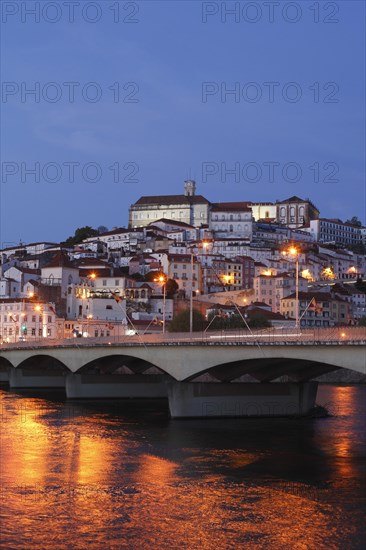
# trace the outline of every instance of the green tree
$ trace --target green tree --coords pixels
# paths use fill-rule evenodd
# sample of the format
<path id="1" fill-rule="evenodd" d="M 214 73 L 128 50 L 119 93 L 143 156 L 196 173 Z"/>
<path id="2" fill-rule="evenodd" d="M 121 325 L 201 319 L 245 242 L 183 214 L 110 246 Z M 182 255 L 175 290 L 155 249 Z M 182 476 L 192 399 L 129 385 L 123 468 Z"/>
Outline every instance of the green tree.
<path id="1" fill-rule="evenodd" d="M 355 284 L 355 288 L 358 290 L 362 292 L 366 292 L 366 282 L 363 281 L 362 278 L 358 278 Z"/>
<path id="2" fill-rule="evenodd" d="M 75 231 L 74 236 L 70 236 L 63 244 L 72 246 L 80 243 L 84 240 L 88 238 L 93 237 L 98 235 L 98 231 L 94 229 L 90 226 L 83 226 L 85 227 L 77 228 Z"/>
<path id="3" fill-rule="evenodd" d="M 263 315 L 258 314 L 249 319 L 249 324 L 250 328 L 263 328 L 270 327 L 271 325 L 267 318 Z"/>
<path id="4" fill-rule="evenodd" d="M 169 332 L 189 332 L 190 328 L 190 311 L 187 309 L 177 314 L 173 319 L 169 327 Z M 194 309 L 193 312 L 193 331 L 203 331 L 207 324 L 203 315 L 199 311 Z"/>
<path id="5" fill-rule="evenodd" d="M 257 328 L 263 328 L 270 327 L 271 323 L 262 315 L 256 315 L 252 317 L 246 318 L 247 324 L 244 321 L 241 315 L 237 314 L 234 314 L 227 317 L 222 317 L 218 316 L 212 321 L 212 320 L 217 313 L 212 313 L 209 317 L 208 321 L 213 323 L 210 326 L 209 330 L 219 330 L 234 329 L 238 328 L 243 329 L 247 329 L 248 327 L 256 329 Z"/>
<path id="6" fill-rule="evenodd" d="M 165 277 L 164 273 L 161 271 L 156 271 L 152 270 L 154 271 L 150 271 L 145 274 L 144 279 L 147 282 L 153 282 L 161 277 Z"/>
<path id="7" fill-rule="evenodd" d="M 173 279 L 168 279 L 166 283 L 166 294 L 168 298 L 173 298 L 173 297 L 176 293 L 178 291 L 179 287 L 178 283 Z"/>
<path id="8" fill-rule="evenodd" d="M 214 312 L 209 315 L 208 320 L 210 323 L 212 320 L 209 330 L 222 330 L 238 328 L 243 328 L 243 329 L 247 328 L 242 318 L 239 314 L 235 314 L 226 316 L 219 316 L 218 312 Z"/>
<path id="9" fill-rule="evenodd" d="M 366 327 L 366 316 L 364 316 L 360 318 L 358 322 L 358 326 Z"/>
<path id="10" fill-rule="evenodd" d="M 346 220 L 345 224 L 346 223 L 349 223 L 353 225 L 358 227 L 362 227 L 362 223 L 357 216 L 353 216 L 350 220 Z"/>
<path id="11" fill-rule="evenodd" d="M 166 282 L 166 295 L 168 298 L 172 298 L 179 288 L 179 286 L 174 279 L 173 279 L 168 278 Z M 155 282 L 161 277 L 165 278 L 166 277 L 164 273 L 160 271 L 149 271 L 145 276 L 145 278 L 144 278 L 146 282 Z"/>

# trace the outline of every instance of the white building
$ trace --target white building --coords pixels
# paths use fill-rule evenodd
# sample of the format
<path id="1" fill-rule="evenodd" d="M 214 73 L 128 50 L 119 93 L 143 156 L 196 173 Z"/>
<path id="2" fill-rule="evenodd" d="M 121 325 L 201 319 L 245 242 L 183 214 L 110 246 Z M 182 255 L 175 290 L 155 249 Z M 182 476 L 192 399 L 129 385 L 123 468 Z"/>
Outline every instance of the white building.
<path id="1" fill-rule="evenodd" d="M 315 205 L 308 199 L 302 199 L 296 196 L 293 196 L 282 201 L 276 201 L 277 210 L 276 219 L 279 223 L 292 228 L 296 228 L 308 226 L 311 221 L 319 218 L 319 211 Z"/>
<path id="2" fill-rule="evenodd" d="M 192 280 L 191 254 L 179 255 L 171 254 L 168 258 L 168 265 L 167 274 L 168 278 L 174 279 L 178 283 L 179 289 L 185 292 L 186 296 L 190 296 L 191 291 L 196 292 L 202 292 L 202 267 L 196 256 L 193 256 L 193 283 Z"/>
<path id="3" fill-rule="evenodd" d="M 312 236 L 314 241 L 321 243 L 331 243 L 345 246 L 361 244 L 363 239 L 362 228 L 348 223 L 345 223 L 338 219 L 331 219 L 322 218 L 310 221 L 310 227 L 306 229 Z"/>
<path id="4" fill-rule="evenodd" d="M 24 299 L 19 299 L 9 298 L 7 299 L 0 299 L 0 341 L 11 342 L 34 340 L 42 338 L 54 338 L 58 337 L 57 332 L 56 314 L 53 304 L 38 301 L 36 302 Z"/>
<path id="5" fill-rule="evenodd" d="M 61 296 L 66 296 L 68 285 L 79 282 L 79 269 L 72 264 L 69 259 L 67 254 L 62 251 L 56 253 L 49 263 L 41 269 L 41 281 L 43 285 L 50 286 L 56 286 L 60 287 Z"/>
<path id="6" fill-rule="evenodd" d="M 275 275 L 266 275 L 264 274 L 254 277 L 254 283 L 255 301 L 268 303 L 274 312 L 281 313 L 281 300 L 285 297 L 296 291 L 296 278 L 288 273 L 279 273 Z M 299 276 L 299 291 L 306 292 L 308 288 L 307 280 Z"/>
<path id="7" fill-rule="evenodd" d="M 263 221 L 270 222 L 276 221 L 277 217 L 277 207 L 275 203 L 269 202 L 264 203 L 260 202 L 258 203 L 249 203 L 250 207 L 252 211 L 252 215 L 255 221 L 259 221 L 259 220 Z"/>
<path id="8" fill-rule="evenodd" d="M 202 196 L 195 194 L 196 190 L 196 185 L 194 181 L 190 180 L 185 182 L 185 195 L 155 196 L 143 196 L 134 204 L 129 208 L 129 227 L 134 228 L 144 227 L 162 218 L 180 221 L 192 226 L 197 227 L 208 224 L 210 202 Z"/>
<path id="9" fill-rule="evenodd" d="M 209 225 L 209 229 L 213 231 L 215 236 L 232 238 L 237 237 L 250 241 L 252 238 L 252 211 L 246 202 L 227 202 L 225 203 L 217 203 L 212 205 L 210 210 Z"/>

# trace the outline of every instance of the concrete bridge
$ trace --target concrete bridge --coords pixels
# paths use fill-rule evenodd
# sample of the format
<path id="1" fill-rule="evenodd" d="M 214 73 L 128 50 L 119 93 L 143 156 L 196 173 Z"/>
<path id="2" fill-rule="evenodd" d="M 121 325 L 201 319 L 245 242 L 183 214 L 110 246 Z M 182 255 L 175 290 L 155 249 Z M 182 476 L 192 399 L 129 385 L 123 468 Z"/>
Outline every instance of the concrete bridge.
<path id="1" fill-rule="evenodd" d="M 67 398 L 168 397 L 172 417 L 188 416 L 228 416 L 305 414 L 315 404 L 317 383 L 310 381 L 322 374 L 341 368 L 351 369 L 366 376 L 366 329 L 348 329 L 343 331 L 333 330 L 304 331 L 300 334 L 275 332 L 194 334 L 137 336 L 119 341 L 82 339 L 48 343 L 42 342 L 33 345 L 17 344 L 0 349 L 0 377 L 14 388 L 47 387 L 65 387 Z"/>

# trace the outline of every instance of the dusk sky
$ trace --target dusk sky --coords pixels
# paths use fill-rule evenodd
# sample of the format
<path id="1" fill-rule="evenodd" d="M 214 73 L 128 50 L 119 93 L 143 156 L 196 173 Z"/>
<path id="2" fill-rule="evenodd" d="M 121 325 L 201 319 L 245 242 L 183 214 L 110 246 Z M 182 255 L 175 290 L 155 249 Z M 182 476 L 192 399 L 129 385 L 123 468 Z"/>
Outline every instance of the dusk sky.
<path id="1" fill-rule="evenodd" d="M 50 4 L 38 20 L 21 10 L 39 2 L 2 2 L 2 112 L 1 247 L 22 241 L 62 241 L 83 225 L 115 227 L 127 225 L 128 207 L 143 195 L 182 194 L 184 179 L 191 178 L 197 181 L 197 192 L 212 201 L 277 201 L 296 195 L 312 199 L 324 217 L 350 218 L 356 214 L 365 224 L 365 3 L 361 1 L 273 3 L 274 14 L 266 2 L 240 2 L 240 13 L 225 16 L 220 7 L 233 8 L 235 2 L 164 1 L 120 2 L 104 1 L 75 3 L 74 23 L 65 2 L 40 2 L 41 7 Z M 26 89 L 39 88 L 39 98 L 25 93 Z M 40 176 L 25 172 L 36 167 Z M 237 94 L 225 95 L 225 90 L 236 89 Z M 224 171 L 236 169 L 236 174 Z"/>

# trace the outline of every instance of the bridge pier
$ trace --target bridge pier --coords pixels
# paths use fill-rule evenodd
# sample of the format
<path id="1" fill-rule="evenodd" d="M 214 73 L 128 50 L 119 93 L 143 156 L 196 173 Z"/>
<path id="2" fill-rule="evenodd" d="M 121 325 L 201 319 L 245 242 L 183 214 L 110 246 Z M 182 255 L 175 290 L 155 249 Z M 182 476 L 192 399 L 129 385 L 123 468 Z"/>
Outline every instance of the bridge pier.
<path id="1" fill-rule="evenodd" d="M 67 398 L 161 398 L 167 397 L 167 390 L 165 382 L 166 377 L 162 375 L 135 375 L 113 374 L 76 374 L 68 373 L 66 377 L 66 392 Z"/>
<path id="2" fill-rule="evenodd" d="M 9 368 L 0 368 L 0 384 L 7 384 L 9 381 Z"/>
<path id="3" fill-rule="evenodd" d="M 25 369 L 19 368 L 11 368 L 9 372 L 9 384 L 10 388 L 65 388 L 65 374 L 57 370 L 51 370 L 45 371 L 44 369 L 30 368 Z"/>
<path id="4" fill-rule="evenodd" d="M 170 414 L 172 418 L 197 417 L 250 417 L 295 416 L 306 415 L 315 405 L 318 382 L 292 383 L 204 383 L 170 381 L 167 384 Z"/>

